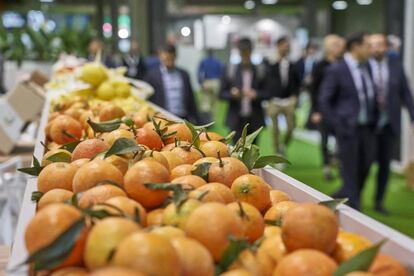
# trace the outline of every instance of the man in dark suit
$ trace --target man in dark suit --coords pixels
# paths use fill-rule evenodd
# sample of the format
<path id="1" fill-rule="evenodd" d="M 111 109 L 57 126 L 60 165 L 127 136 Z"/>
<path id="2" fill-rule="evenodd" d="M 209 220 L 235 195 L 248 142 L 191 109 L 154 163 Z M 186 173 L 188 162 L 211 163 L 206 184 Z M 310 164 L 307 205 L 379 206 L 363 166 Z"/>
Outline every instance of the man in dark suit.
<path id="1" fill-rule="evenodd" d="M 300 85 L 300 80 L 294 65 L 289 59 L 290 45 L 289 39 L 284 36 L 277 40 L 276 44 L 277 52 L 279 59 L 274 65 L 270 66 L 267 76 L 266 89 L 272 99 L 269 102 L 267 108 L 267 112 L 272 121 L 273 129 L 272 134 L 273 136 L 274 150 L 278 153 L 283 155 L 291 139 L 295 125 L 295 112 Z M 287 125 L 287 129 L 284 141 L 281 145 L 279 141 L 280 131 L 278 121 L 279 115 L 283 115 L 285 117 Z"/>
<path id="2" fill-rule="evenodd" d="M 232 130 L 236 131 L 235 139 L 237 140 L 241 135 L 242 130 L 245 124 L 249 122 L 249 132 L 252 132 L 264 125 L 264 116 L 261 104 L 262 100 L 267 99 L 266 91 L 264 88 L 264 74 L 261 74 L 262 70 L 258 70 L 257 66 L 251 64 L 251 55 L 253 47 L 251 40 L 247 38 L 241 38 L 238 45 L 241 58 L 241 63 L 236 65 L 228 65 L 223 73 L 221 81 L 221 87 L 219 95 L 220 98 L 226 100 L 229 104 L 226 121 L 226 125 Z"/>
<path id="3" fill-rule="evenodd" d="M 342 37 L 334 34 L 330 34 L 324 38 L 323 44 L 324 50 L 324 58 L 315 64 L 312 74 L 312 80 L 309 91 L 311 97 L 311 101 L 310 122 L 318 127 L 321 137 L 321 149 L 323 161 L 323 172 L 326 180 L 330 180 L 333 178 L 332 171 L 331 171 L 332 155 L 329 150 L 328 145 L 329 138 L 332 134 L 331 128 L 329 126 L 322 117 L 318 102 L 321 84 L 326 75 L 326 71 L 329 66 L 340 59 L 343 56 L 345 41 Z"/>
<path id="4" fill-rule="evenodd" d="M 327 74 L 322 83 L 319 100 L 323 118 L 332 126 L 335 133 L 339 150 L 340 169 L 343 182 L 343 187 L 336 193 L 335 197 L 349 197 L 349 204 L 356 209 L 360 209 L 360 194 L 371 166 L 375 158 L 375 131 L 377 119 L 376 93 L 368 62 L 370 55 L 369 35 L 361 32 L 352 34 L 347 38 L 346 45 L 347 52 L 343 60 L 339 61 L 328 68 Z"/>
<path id="5" fill-rule="evenodd" d="M 316 61 L 315 55 L 317 50 L 317 49 L 316 45 L 309 41 L 304 50 L 304 55 L 296 62 L 295 66 L 298 76 L 299 79 L 304 88 L 308 88 L 311 82 L 311 77 L 314 65 L 315 65 Z"/>
<path id="6" fill-rule="evenodd" d="M 147 70 L 144 59 L 140 53 L 139 45 L 137 41 L 133 40 L 131 43 L 130 49 L 129 53 L 124 55 L 122 58 L 122 62 L 123 66 L 127 67 L 127 71 L 126 75 L 131 78 L 136 79 L 142 80 L 143 79 L 145 75 Z"/>
<path id="7" fill-rule="evenodd" d="M 89 62 L 90 60 L 91 62 L 96 60 L 98 54 L 102 55 L 100 56 L 102 62 L 105 62 L 105 57 L 103 57 L 103 50 L 104 46 L 102 41 L 100 39 L 96 38 L 95 38 L 91 40 L 88 46 L 88 54 L 87 58 Z"/>
<path id="8" fill-rule="evenodd" d="M 176 52 L 175 46 L 167 45 L 160 49 L 160 58 L 161 64 L 160 66 L 149 71 L 143 80 L 147 82 L 155 89 L 154 93 L 149 99 L 150 101 L 165 109 L 175 115 L 195 123 L 199 123 L 199 117 L 193 91 L 188 73 L 186 71 L 175 66 Z"/>
<path id="9" fill-rule="evenodd" d="M 389 176 L 390 168 L 390 162 L 396 141 L 400 138 L 401 130 L 401 109 L 404 104 L 409 112 L 409 114 L 414 126 L 414 104 L 411 92 L 409 88 L 403 67 L 398 57 L 387 55 L 388 49 L 386 36 L 382 34 L 375 34 L 370 37 L 372 56 L 370 63 L 372 69 L 374 82 L 377 88 L 377 97 L 380 114 L 378 123 L 377 158 L 378 165 L 377 182 L 377 189 L 375 199 L 375 210 L 382 213 L 387 213 L 383 206 L 383 201 Z"/>

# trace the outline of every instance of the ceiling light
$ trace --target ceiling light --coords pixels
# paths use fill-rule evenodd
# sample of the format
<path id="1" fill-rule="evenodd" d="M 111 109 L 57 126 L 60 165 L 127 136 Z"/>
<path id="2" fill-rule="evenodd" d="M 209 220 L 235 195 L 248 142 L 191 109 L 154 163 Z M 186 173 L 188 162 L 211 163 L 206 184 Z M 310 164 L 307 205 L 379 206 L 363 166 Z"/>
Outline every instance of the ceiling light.
<path id="1" fill-rule="evenodd" d="M 225 25 L 229 25 L 231 22 L 231 17 L 227 15 L 223 15 L 225 16 L 222 16 L 221 21 L 221 23 Z"/>
<path id="2" fill-rule="evenodd" d="M 126 28 L 122 28 L 118 30 L 118 35 L 121 39 L 125 39 L 129 37 L 129 32 Z"/>
<path id="3" fill-rule="evenodd" d="M 112 30 L 112 25 L 109 23 L 104 23 L 102 27 L 103 32 L 111 32 Z"/>
<path id="4" fill-rule="evenodd" d="M 182 27 L 181 30 L 181 35 L 185 37 L 188 37 L 191 33 L 191 29 L 189 27 L 185 26 L 186 27 Z"/>
<path id="5" fill-rule="evenodd" d="M 357 3 L 360 5 L 368 5 L 372 4 L 373 0 L 357 0 Z"/>
<path id="6" fill-rule="evenodd" d="M 53 0 L 40 0 L 41 3 L 52 3 L 55 1 Z"/>
<path id="7" fill-rule="evenodd" d="M 266 32 L 270 32 L 275 31 L 276 27 L 276 23 L 272 19 L 266 18 L 259 20 L 256 24 L 256 28 L 260 31 Z"/>
<path id="8" fill-rule="evenodd" d="M 334 1 L 332 4 L 333 9 L 338 10 L 344 10 L 348 7 L 348 3 L 345 1 Z"/>
<path id="9" fill-rule="evenodd" d="M 261 0 L 262 4 L 267 5 L 272 5 L 277 3 L 279 1 L 277 0 L 262 0 L 262 2 Z"/>
<path id="10" fill-rule="evenodd" d="M 254 9 L 256 5 L 255 1 L 251 0 L 248 0 L 244 2 L 244 7 L 249 10 L 250 10 Z"/>

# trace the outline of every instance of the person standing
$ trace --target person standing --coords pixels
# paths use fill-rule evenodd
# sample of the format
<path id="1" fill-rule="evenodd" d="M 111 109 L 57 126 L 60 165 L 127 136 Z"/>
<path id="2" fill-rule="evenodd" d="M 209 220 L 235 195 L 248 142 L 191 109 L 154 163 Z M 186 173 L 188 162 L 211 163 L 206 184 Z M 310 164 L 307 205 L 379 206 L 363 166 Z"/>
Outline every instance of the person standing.
<path id="1" fill-rule="evenodd" d="M 104 46 L 102 41 L 100 39 L 96 38 L 95 38 L 91 40 L 88 46 L 88 53 L 87 60 L 91 62 L 92 62 L 96 60 L 98 53 L 100 56 L 101 63 L 105 61 L 105 57 L 102 55 L 104 54 L 103 51 Z"/>
<path id="2" fill-rule="evenodd" d="M 135 79 L 142 80 L 144 77 L 147 70 L 146 67 L 144 59 L 140 53 L 139 45 L 137 41 L 133 40 L 131 43 L 130 49 L 129 53 L 123 56 L 122 61 L 123 66 L 126 66 L 128 70 L 126 74 L 129 77 Z"/>
<path id="3" fill-rule="evenodd" d="M 248 131 L 253 132 L 264 125 L 264 117 L 261 102 L 267 98 L 266 90 L 264 88 L 264 76 L 261 75 L 258 69 L 251 61 L 251 56 L 253 48 L 253 44 L 249 38 L 241 38 L 238 43 L 238 46 L 241 58 L 241 62 L 236 65 L 229 65 L 223 72 L 221 82 L 221 89 L 219 95 L 221 99 L 228 101 L 229 105 L 226 120 L 226 125 L 232 130 L 236 131 L 235 140 L 240 138 L 244 125 L 249 123 Z"/>
<path id="4" fill-rule="evenodd" d="M 312 75 L 313 68 L 316 62 L 316 57 L 315 57 L 317 49 L 316 45 L 309 41 L 305 48 L 304 55 L 296 62 L 295 67 L 296 68 L 299 80 L 304 88 L 308 88 L 311 82 L 312 78 L 311 79 Z"/>
<path id="5" fill-rule="evenodd" d="M 375 158 L 375 132 L 377 117 L 376 90 L 371 75 L 371 70 L 368 63 L 370 53 L 369 34 L 360 31 L 349 36 L 346 42 L 346 52 L 343 60 L 339 61 L 328 68 L 326 76 L 322 82 L 319 103 L 322 115 L 334 130 L 339 150 L 340 169 L 343 183 L 342 188 L 334 194 L 334 197 L 349 197 L 349 205 L 360 210 L 360 195 L 370 168 Z"/>
<path id="6" fill-rule="evenodd" d="M 378 169 L 376 182 L 377 186 L 374 207 L 376 211 L 383 213 L 387 213 L 383 206 L 383 202 L 390 171 L 390 164 L 394 147 L 400 136 L 401 132 L 401 109 L 404 104 L 407 109 L 414 127 L 414 104 L 412 95 L 408 85 L 404 70 L 400 60 L 397 56 L 387 55 L 388 49 L 386 36 L 382 34 L 374 34 L 370 36 L 372 55 L 370 62 L 372 69 L 373 77 L 377 90 L 377 99 L 380 113 L 378 122 L 377 151 L 377 155 Z"/>
<path id="7" fill-rule="evenodd" d="M 360 209 L 360 195 L 371 166 L 375 158 L 375 131 L 377 120 L 376 92 L 368 62 L 370 54 L 369 34 L 362 32 L 350 34 L 346 41 L 346 52 L 343 59 L 328 68 L 326 76 L 323 80 L 319 99 L 320 109 L 324 118 L 334 130 L 339 150 L 340 169 L 343 182 L 342 188 L 333 197 L 345 197 L 349 199 L 349 205 L 356 209 Z"/>
<path id="8" fill-rule="evenodd" d="M 270 66 L 268 75 L 267 76 L 266 86 L 271 99 L 268 104 L 267 111 L 268 115 L 272 119 L 273 131 L 272 130 L 274 148 L 276 152 L 283 155 L 291 139 L 295 125 L 295 110 L 297 102 L 297 98 L 300 86 L 300 80 L 294 65 L 289 59 L 290 47 L 290 40 L 285 36 L 278 39 L 276 43 L 276 46 L 279 59 L 275 64 Z M 278 119 L 280 114 L 285 117 L 287 125 L 287 129 L 284 141 L 281 145 L 280 142 L 280 133 Z"/>
<path id="9" fill-rule="evenodd" d="M 155 49 L 155 48 L 151 50 L 150 55 L 145 58 L 145 64 L 148 71 L 154 68 L 158 68 L 159 67 L 161 62 L 160 63 L 159 54 L 159 49 Z"/>
<path id="10" fill-rule="evenodd" d="M 118 49 L 112 45 L 109 45 L 107 48 L 107 55 L 105 56 L 104 63 L 108 68 L 117 68 L 123 65 L 122 56 L 122 55 Z"/>
<path id="11" fill-rule="evenodd" d="M 324 58 L 315 64 L 312 74 L 312 81 L 310 87 L 311 105 L 310 122 L 318 127 L 321 137 L 321 149 L 323 161 L 323 171 L 325 179 L 329 180 L 332 179 L 332 173 L 331 164 L 332 155 L 329 151 L 328 145 L 329 137 L 333 132 L 332 130 L 323 118 L 319 107 L 318 100 L 321 84 L 326 74 L 327 68 L 342 57 L 344 50 L 345 42 L 343 38 L 334 34 L 332 34 L 325 37 L 323 42 L 324 52 Z"/>
<path id="12" fill-rule="evenodd" d="M 172 45 L 168 45 L 160 48 L 160 58 L 161 64 L 160 66 L 149 71 L 143 80 L 147 82 L 154 88 L 154 94 L 148 99 L 152 102 L 165 109 L 175 115 L 196 124 L 199 122 L 199 117 L 193 91 L 188 73 L 183 69 L 176 67 L 175 63 L 176 57 L 176 48 Z"/>
<path id="13" fill-rule="evenodd" d="M 215 105 L 220 87 L 220 78 L 222 74 L 223 67 L 222 63 L 218 59 L 214 57 L 212 48 L 207 50 L 207 55 L 201 62 L 198 69 L 198 80 L 201 86 L 202 90 L 202 99 L 200 108 L 203 113 L 203 117 L 207 117 L 206 121 L 211 121 L 212 117 L 213 109 Z"/>
<path id="14" fill-rule="evenodd" d="M 402 46 L 401 38 L 395 35 L 388 35 L 387 39 L 388 47 L 388 56 L 395 57 L 399 59 L 401 59 L 401 44 Z"/>
<path id="15" fill-rule="evenodd" d="M 90 62 L 94 62 L 98 60 L 98 58 L 100 62 L 106 66 L 110 68 L 115 68 L 121 65 L 117 63 L 115 58 L 115 51 L 111 49 L 109 52 L 112 54 L 108 55 L 104 49 L 104 45 L 103 41 L 98 38 L 93 38 L 90 42 L 88 46 L 88 53 L 87 60 Z"/>

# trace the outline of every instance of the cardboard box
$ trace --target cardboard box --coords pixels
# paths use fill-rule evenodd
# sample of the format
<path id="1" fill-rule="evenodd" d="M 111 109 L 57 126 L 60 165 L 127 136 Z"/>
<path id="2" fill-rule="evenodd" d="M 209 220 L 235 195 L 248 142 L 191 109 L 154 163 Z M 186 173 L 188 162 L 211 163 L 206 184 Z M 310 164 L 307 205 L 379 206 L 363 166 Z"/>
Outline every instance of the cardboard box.
<path id="1" fill-rule="evenodd" d="M 45 100 L 45 94 L 41 86 L 32 81 L 24 81 L 20 82 L 0 100 L 0 152 L 4 154 L 9 154 L 13 149 L 20 136 L 20 133 L 25 123 L 33 120 L 37 118 L 43 108 Z M 40 82 L 39 74 L 34 74 L 34 76 Z"/>
<path id="2" fill-rule="evenodd" d="M 41 87 L 43 87 L 48 81 L 49 83 L 49 77 L 42 72 L 38 70 L 34 70 L 31 74 L 29 81 L 34 83 Z"/>
<path id="3" fill-rule="evenodd" d="M 44 91 L 40 86 L 33 82 L 27 81 L 23 81 L 25 82 L 20 82 L 10 91 L 6 95 L 6 99 L 11 106 L 17 113 L 22 120 L 27 121 L 31 121 L 39 115 L 43 107 L 45 100 L 45 95 Z"/>
<path id="4" fill-rule="evenodd" d="M 0 101 L 0 152 L 4 154 L 9 154 L 12 150 L 16 141 L 17 141 L 20 135 L 20 132 L 24 124 L 24 122 L 17 113 L 14 109 L 3 97 Z"/>
<path id="5" fill-rule="evenodd" d="M 4 154 L 6 155 L 10 153 L 14 147 L 14 141 L 1 126 L 0 128 L 0 153 Z"/>

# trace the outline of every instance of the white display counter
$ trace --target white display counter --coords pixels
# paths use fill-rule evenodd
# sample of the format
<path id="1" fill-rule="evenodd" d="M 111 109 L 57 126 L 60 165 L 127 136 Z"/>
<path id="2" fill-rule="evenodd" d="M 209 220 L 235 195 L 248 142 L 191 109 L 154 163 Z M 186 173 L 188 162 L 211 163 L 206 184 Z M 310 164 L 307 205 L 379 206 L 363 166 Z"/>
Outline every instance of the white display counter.
<path id="1" fill-rule="evenodd" d="M 385 238 L 388 240 L 382 248 L 382 252 L 393 256 L 409 267 L 414 267 L 414 240 L 363 214 L 345 205 L 341 205 L 338 209 L 338 213 L 340 224 L 343 229 L 363 235 L 373 242 L 377 242 Z M 254 171 L 256 174 L 261 176 L 274 188 L 288 193 L 294 201 L 301 202 L 316 202 L 330 200 L 330 197 L 300 182 L 273 168 L 265 168 Z M 26 227 L 30 220 L 35 214 L 36 205 L 31 200 L 31 193 L 36 190 L 36 178 L 34 177 L 28 180 L 19 219 L 14 243 L 12 249 L 11 257 L 8 268 L 11 268 L 23 262 L 27 257 L 27 253 L 24 242 L 24 234 Z M 40 142 L 45 140 L 45 135 L 43 130 L 47 122 L 49 110 L 50 99 L 47 99 L 41 119 L 36 145 L 33 155 L 41 161 L 44 150 Z M 9 272 L 8 275 L 18 276 L 28 275 L 28 267 L 22 267 L 17 271 Z M 157 107 L 156 108 L 165 113 L 167 112 Z"/>

